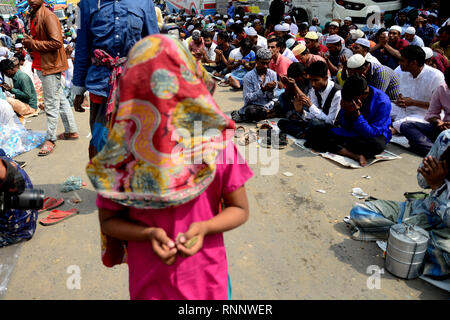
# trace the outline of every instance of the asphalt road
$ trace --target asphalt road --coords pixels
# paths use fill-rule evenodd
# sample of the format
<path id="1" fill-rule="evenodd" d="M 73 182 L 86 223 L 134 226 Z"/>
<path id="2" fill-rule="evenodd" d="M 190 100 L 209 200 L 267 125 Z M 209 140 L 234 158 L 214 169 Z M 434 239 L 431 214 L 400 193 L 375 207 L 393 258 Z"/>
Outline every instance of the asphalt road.
<path id="1" fill-rule="evenodd" d="M 225 234 L 230 274 L 233 286 L 233 299 L 286 299 L 290 300 L 313 299 L 450 299 L 450 294 L 419 279 L 406 281 L 395 277 L 386 271 L 381 276 L 380 289 L 368 289 L 368 280 L 371 274 L 366 271 L 371 266 L 383 267 L 382 253 L 375 243 L 353 241 L 343 220 L 354 203 L 360 201 L 351 195 L 352 187 L 359 187 L 376 198 L 402 201 L 405 191 L 420 191 L 416 178 L 416 169 L 422 159 L 401 148 L 389 145 L 388 150 L 400 155 L 403 159 L 377 163 L 364 169 L 348 169 L 302 150 L 290 142 L 289 146 L 268 159 L 261 156 L 268 150 L 262 150 L 254 143 L 242 150 L 256 176 L 246 184 L 250 203 L 250 219 L 244 226 Z M 100 259 L 100 246 L 99 227 L 95 201 L 96 195 L 85 173 L 85 167 L 88 161 L 89 126 L 87 113 L 75 114 L 81 137 L 78 141 L 59 141 L 52 156 L 39 158 L 37 149 L 17 157 L 27 162 L 26 169 L 36 187 L 44 189 L 48 196 L 63 197 L 67 200 L 62 209 L 77 208 L 81 211 L 78 216 L 53 226 L 38 225 L 34 238 L 23 244 L 18 262 L 11 276 L 5 299 L 128 299 L 128 270 L 126 264 L 110 269 L 103 266 Z M 242 104 L 242 92 L 230 92 L 228 88 L 218 87 L 214 98 L 225 112 L 239 109 Z M 75 205 L 68 203 L 74 192 L 64 194 L 58 191 L 66 179 L 73 175 L 82 177 L 89 185 L 76 193 L 83 199 L 80 204 Z M 45 114 L 27 122 L 27 127 L 36 130 L 45 130 Z M 73 270 L 80 270 L 80 288 L 70 286 Z M 316 189 L 323 189 L 327 193 L 318 193 Z M 371 179 L 361 178 L 370 174 Z M 257 154 L 256 161 L 250 158 Z M 62 132 L 61 121 L 58 132 Z M 288 171 L 293 176 L 285 176 Z"/>

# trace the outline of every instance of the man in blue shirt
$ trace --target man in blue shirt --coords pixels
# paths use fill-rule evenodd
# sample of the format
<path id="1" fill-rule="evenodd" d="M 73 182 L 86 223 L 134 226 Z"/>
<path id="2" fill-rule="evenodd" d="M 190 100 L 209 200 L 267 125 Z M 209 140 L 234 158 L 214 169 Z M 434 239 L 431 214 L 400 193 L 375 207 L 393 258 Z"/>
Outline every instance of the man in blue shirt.
<path id="1" fill-rule="evenodd" d="M 233 2 L 231 1 L 229 1 L 227 12 L 227 16 L 228 15 L 230 19 L 234 19 L 235 11 L 235 7 L 233 6 Z"/>
<path id="2" fill-rule="evenodd" d="M 156 15 L 153 2 L 149 1 L 115 0 L 85 0 L 78 4 L 79 12 L 77 25 L 79 29 L 77 33 L 73 82 L 73 92 L 76 96 L 74 103 L 75 110 L 79 112 L 85 112 L 81 105 L 84 99 L 83 95 L 86 90 L 91 94 L 90 122 L 92 137 L 89 149 L 90 158 L 100 151 L 106 142 L 107 132 L 107 115 L 111 110 L 107 108 L 113 98 L 109 82 L 111 74 L 120 74 L 120 68 L 125 64 L 127 55 L 134 44 L 146 36 L 159 33 Z M 92 59 L 100 56 L 105 60 L 99 59 L 93 64 Z M 97 51 L 96 56 L 93 52 L 98 49 L 103 51 Z"/>
<path id="3" fill-rule="evenodd" d="M 371 158 L 383 152 L 386 145 L 393 136 L 389 128 L 391 121 L 390 117 L 391 107 L 391 103 L 389 97 L 383 92 L 373 87 L 369 86 L 364 78 L 358 75 L 353 75 L 347 79 L 342 90 L 341 109 L 337 117 L 336 126 L 330 125 L 314 127 L 307 131 L 305 146 L 320 152 L 329 152 L 348 157 L 356 161 L 362 166 L 367 165 L 367 159 Z"/>

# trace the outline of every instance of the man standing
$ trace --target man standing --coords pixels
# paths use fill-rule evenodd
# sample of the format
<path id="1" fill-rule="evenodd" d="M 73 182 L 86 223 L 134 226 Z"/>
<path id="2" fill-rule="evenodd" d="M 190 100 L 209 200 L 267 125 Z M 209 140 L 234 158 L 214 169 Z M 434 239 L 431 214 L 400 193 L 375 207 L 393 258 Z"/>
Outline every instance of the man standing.
<path id="1" fill-rule="evenodd" d="M 90 111 L 90 122 L 92 138 L 90 143 L 89 152 L 90 158 L 96 155 L 104 146 L 108 132 L 107 125 L 108 118 L 112 111 L 119 76 L 126 61 L 127 55 L 136 42 L 148 35 L 160 33 L 159 32 L 153 1 L 141 1 L 125 0 L 111 1 L 86 0 L 79 3 L 79 17 L 75 56 L 73 87 L 73 92 L 76 96 L 74 103 L 75 110 L 79 112 L 85 112 L 81 105 L 84 99 L 83 94 L 87 89 L 90 93 L 91 102 Z"/>
<path id="2" fill-rule="evenodd" d="M 232 1 L 229 1 L 228 5 L 227 14 L 228 15 L 230 19 L 234 19 L 235 13 L 235 8 Z"/>
<path id="3" fill-rule="evenodd" d="M 33 51 L 33 69 L 37 70 L 37 73 L 42 83 L 43 92 L 45 104 L 45 110 L 47 117 L 47 132 L 46 141 L 39 153 L 39 156 L 45 156 L 51 153 L 55 147 L 55 143 L 57 139 L 56 133 L 58 121 L 58 113 L 60 114 L 65 128 L 65 133 L 57 137 L 66 140 L 78 139 L 77 127 L 71 107 L 63 91 L 61 80 L 61 73 L 68 69 L 68 63 L 63 43 L 61 26 L 58 17 L 44 6 L 44 0 L 28 0 L 31 10 L 30 18 L 31 24 L 30 30 L 32 37 L 26 35 L 22 42 L 25 47 Z"/>

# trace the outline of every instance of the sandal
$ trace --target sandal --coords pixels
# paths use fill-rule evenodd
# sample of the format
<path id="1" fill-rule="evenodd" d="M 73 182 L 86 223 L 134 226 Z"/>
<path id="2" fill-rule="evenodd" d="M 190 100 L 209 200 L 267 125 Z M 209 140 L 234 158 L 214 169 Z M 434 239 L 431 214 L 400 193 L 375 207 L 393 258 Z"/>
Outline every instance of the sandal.
<path id="1" fill-rule="evenodd" d="M 221 87 L 227 87 L 230 85 L 223 80 L 217 83 L 217 85 Z"/>
<path id="2" fill-rule="evenodd" d="M 49 141 L 46 141 L 44 145 L 40 150 L 38 154 L 38 156 L 46 156 L 53 152 L 53 151 L 56 146 L 53 142 Z"/>
<path id="3" fill-rule="evenodd" d="M 79 137 L 78 133 L 61 133 L 61 134 L 57 136 L 58 140 L 75 140 L 79 139 Z"/>
<path id="4" fill-rule="evenodd" d="M 235 132 L 234 137 L 239 139 L 240 138 L 248 131 L 242 126 L 240 126 L 236 128 Z"/>
<path id="5" fill-rule="evenodd" d="M 64 203 L 64 199 L 62 198 L 58 198 L 58 199 L 50 197 L 46 197 L 43 202 L 43 208 L 39 210 L 38 209 L 38 214 L 39 214 L 46 211 L 54 209 L 60 206 Z"/>
<path id="6" fill-rule="evenodd" d="M 78 214 L 80 212 L 75 208 L 74 208 L 67 211 L 57 210 L 52 210 L 48 217 L 40 220 L 40 224 L 47 226 L 56 224 L 72 217 Z"/>
<path id="7" fill-rule="evenodd" d="M 257 141 L 258 140 L 258 136 L 256 132 L 252 130 L 251 130 L 247 132 L 242 136 L 241 136 L 238 143 L 242 146 L 246 146 L 253 142 Z"/>

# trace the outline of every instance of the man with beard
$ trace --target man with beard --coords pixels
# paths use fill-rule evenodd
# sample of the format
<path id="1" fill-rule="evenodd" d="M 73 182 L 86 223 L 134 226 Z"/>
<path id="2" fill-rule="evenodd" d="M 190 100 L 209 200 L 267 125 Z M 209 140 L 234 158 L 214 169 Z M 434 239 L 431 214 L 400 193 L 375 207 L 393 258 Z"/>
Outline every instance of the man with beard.
<path id="1" fill-rule="evenodd" d="M 401 39 L 402 28 L 398 26 L 392 26 L 389 31 L 387 36 L 386 33 L 382 33 L 378 39 L 379 41 L 370 51 L 382 64 L 386 65 L 392 69 L 397 68 L 401 56 L 400 51 L 410 45 L 407 40 Z"/>

